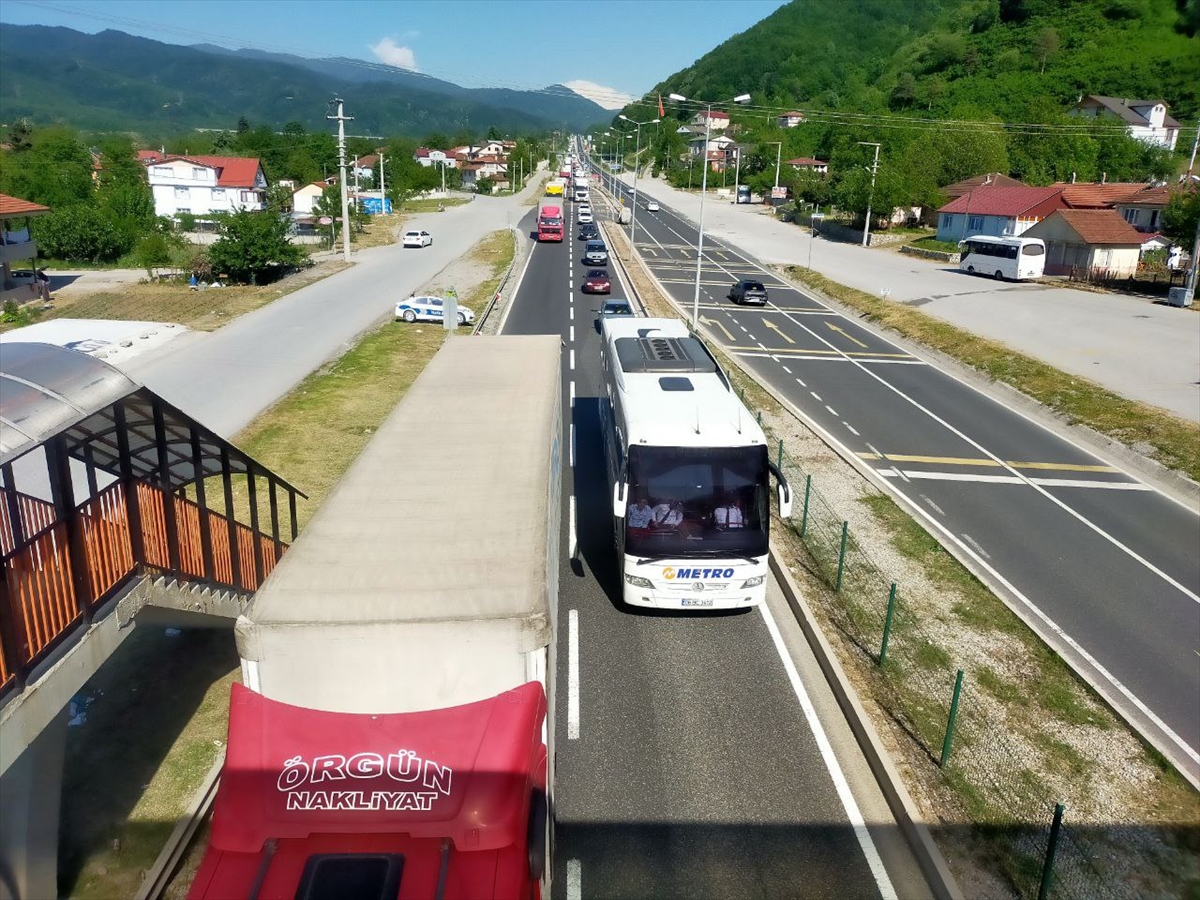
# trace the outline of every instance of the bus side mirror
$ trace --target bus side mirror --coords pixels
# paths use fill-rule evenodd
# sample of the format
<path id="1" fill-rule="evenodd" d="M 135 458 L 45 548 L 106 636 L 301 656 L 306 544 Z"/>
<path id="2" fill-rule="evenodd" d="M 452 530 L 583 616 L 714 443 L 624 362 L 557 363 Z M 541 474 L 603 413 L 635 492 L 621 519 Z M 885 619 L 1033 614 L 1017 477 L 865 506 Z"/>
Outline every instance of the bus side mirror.
<path id="1" fill-rule="evenodd" d="M 613 516 L 623 518 L 626 513 L 626 507 L 627 503 L 626 494 L 626 486 L 623 482 L 618 482 L 614 485 L 613 500 Z"/>
<path id="2" fill-rule="evenodd" d="M 778 485 L 779 514 L 781 518 L 786 519 L 790 517 L 792 512 L 792 503 L 790 487 L 787 482 L 781 481 Z"/>

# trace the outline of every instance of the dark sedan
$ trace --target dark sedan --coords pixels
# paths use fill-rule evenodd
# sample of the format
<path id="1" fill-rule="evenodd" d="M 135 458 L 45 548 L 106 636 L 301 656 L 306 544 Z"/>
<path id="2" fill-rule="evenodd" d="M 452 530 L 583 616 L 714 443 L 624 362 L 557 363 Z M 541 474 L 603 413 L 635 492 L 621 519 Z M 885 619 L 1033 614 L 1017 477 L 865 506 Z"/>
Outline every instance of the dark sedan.
<path id="1" fill-rule="evenodd" d="M 599 231 L 595 224 L 585 224 L 580 227 L 579 234 L 579 240 L 594 240 L 599 238 Z"/>
<path id="2" fill-rule="evenodd" d="M 581 287 L 582 293 L 594 293 L 607 294 L 611 292 L 611 282 L 609 274 L 605 269 L 589 269 Z"/>

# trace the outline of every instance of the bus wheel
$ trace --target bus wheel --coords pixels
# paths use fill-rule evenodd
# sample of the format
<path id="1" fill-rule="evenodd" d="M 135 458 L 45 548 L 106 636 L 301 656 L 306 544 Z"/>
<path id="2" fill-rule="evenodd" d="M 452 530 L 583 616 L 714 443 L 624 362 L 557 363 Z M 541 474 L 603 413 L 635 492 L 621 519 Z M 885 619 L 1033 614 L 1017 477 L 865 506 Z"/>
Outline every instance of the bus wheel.
<path id="1" fill-rule="evenodd" d="M 1003 280 L 1003 275 L 1001 271 L 997 270 L 994 274 L 995 279 L 998 280 Z"/>
<path id="2" fill-rule="evenodd" d="M 531 796 L 529 818 L 527 830 L 527 853 L 530 878 L 534 881 L 540 881 L 545 871 L 548 816 L 546 796 L 542 790 L 535 788 Z"/>

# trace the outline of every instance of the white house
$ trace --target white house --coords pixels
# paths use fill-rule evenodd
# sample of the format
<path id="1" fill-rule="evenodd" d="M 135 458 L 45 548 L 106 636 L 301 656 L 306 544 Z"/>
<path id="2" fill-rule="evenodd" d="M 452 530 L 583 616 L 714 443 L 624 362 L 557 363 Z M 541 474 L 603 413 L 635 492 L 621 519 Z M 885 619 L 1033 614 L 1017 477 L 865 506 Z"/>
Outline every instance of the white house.
<path id="1" fill-rule="evenodd" d="M 439 166 L 445 166 L 451 168 L 457 167 L 458 160 L 446 152 L 441 150 L 428 148 L 418 148 L 414 153 L 414 160 L 424 167 Z"/>
<path id="2" fill-rule="evenodd" d="M 1172 150 L 1176 147 L 1180 124 L 1167 114 L 1167 105 L 1162 100 L 1143 100 L 1115 98 L 1098 95 L 1086 95 L 1081 98 L 1069 113 L 1074 116 L 1097 118 L 1118 118 L 1126 123 L 1128 132 L 1134 138 Z"/>
<path id="3" fill-rule="evenodd" d="M 264 209 L 267 184 L 260 162 L 257 158 L 201 156 L 169 156 L 147 164 L 147 178 L 154 198 L 156 215 L 171 217 L 185 213 L 200 216 L 240 210 L 259 211 Z"/>
<path id="4" fill-rule="evenodd" d="M 323 194 L 327 186 L 324 182 L 314 182 L 305 185 L 294 191 L 292 197 L 293 210 L 292 214 L 294 218 L 310 217 L 314 214 L 313 210 L 314 206 Z"/>
<path id="5" fill-rule="evenodd" d="M 1027 230 L 1026 235 L 1043 239 L 1046 244 L 1045 271 L 1047 275 L 1065 275 L 1081 271 L 1094 278 L 1128 278 L 1136 273 L 1144 236 L 1135 230 L 1113 209 L 1095 210 L 1059 209 Z"/>
<path id="6" fill-rule="evenodd" d="M 803 170 L 810 170 L 822 175 L 828 174 L 828 163 L 814 158 L 808 158 L 802 157 L 785 161 L 785 164 L 798 171 Z"/>
<path id="7" fill-rule="evenodd" d="M 372 153 L 354 160 L 351 169 L 351 173 L 355 180 L 369 179 L 373 179 L 379 164 L 379 153 Z"/>
<path id="8" fill-rule="evenodd" d="M 700 135 L 689 142 L 689 151 L 692 156 L 700 156 L 707 148 L 708 153 L 719 152 L 724 155 L 728 152 L 729 148 L 735 145 L 735 141 L 731 138 L 723 135 L 719 135 L 708 140 L 706 147 L 704 135 Z"/>
<path id="9" fill-rule="evenodd" d="M 777 127 L 784 128 L 794 128 L 805 121 L 805 117 L 802 112 L 792 111 L 783 114 L 777 117 Z"/>
<path id="10" fill-rule="evenodd" d="M 11 300 L 20 304 L 40 298 L 49 300 L 48 287 L 43 291 L 35 275 L 35 269 L 38 247 L 30 232 L 30 219 L 51 213 L 50 208 L 18 198 L 0 194 L 0 304 Z"/>
<path id="11" fill-rule="evenodd" d="M 721 131 L 728 127 L 730 123 L 730 118 L 728 114 L 719 110 L 712 110 L 698 113 L 693 119 L 691 124 L 702 129 L 706 127 L 706 118 L 707 120 L 707 126 L 710 131 Z"/>

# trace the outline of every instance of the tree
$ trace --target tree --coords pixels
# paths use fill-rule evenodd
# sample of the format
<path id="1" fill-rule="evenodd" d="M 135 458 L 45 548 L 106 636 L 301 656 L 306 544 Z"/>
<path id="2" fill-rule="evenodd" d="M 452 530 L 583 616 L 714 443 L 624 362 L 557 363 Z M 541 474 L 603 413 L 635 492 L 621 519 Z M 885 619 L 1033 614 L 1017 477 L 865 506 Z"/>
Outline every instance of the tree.
<path id="1" fill-rule="evenodd" d="M 237 126 L 237 131 L 238 135 L 242 135 L 248 133 L 251 127 L 247 117 L 243 116 L 238 119 Z"/>
<path id="2" fill-rule="evenodd" d="M 483 194 L 492 194 L 495 184 L 494 180 L 486 176 L 476 178 L 476 192 Z"/>
<path id="3" fill-rule="evenodd" d="M 56 209 L 50 214 L 33 220 L 31 228 L 42 252 L 51 257 L 90 262 L 110 262 L 131 248 L 126 238 L 103 211 L 95 206 L 77 203 Z"/>
<path id="4" fill-rule="evenodd" d="M 1034 45 L 1034 56 L 1041 66 L 1040 72 L 1044 74 L 1047 61 L 1057 54 L 1059 47 L 1059 37 L 1057 31 L 1052 27 L 1046 27 L 1039 32 Z"/>
<path id="5" fill-rule="evenodd" d="M 907 107 L 911 105 L 916 98 L 916 81 L 914 76 L 910 73 L 902 73 L 899 78 L 891 96 L 894 103 Z"/>
<path id="6" fill-rule="evenodd" d="M 215 272 L 229 275 L 234 281 L 256 283 L 270 272 L 299 265 L 308 258 L 304 249 L 290 242 L 287 235 L 289 224 L 284 218 L 268 213 L 248 212 L 240 209 L 227 218 L 221 226 L 221 236 L 209 249 L 208 257 Z"/>
<path id="7" fill-rule="evenodd" d="M 1173 192 L 1165 208 L 1161 220 L 1162 232 L 1180 246 L 1188 246 L 1195 240 L 1200 221 L 1200 191 L 1193 187 Z"/>
<path id="8" fill-rule="evenodd" d="M 137 259 L 139 265 L 146 269 L 148 276 L 153 278 L 153 268 L 168 265 L 171 261 L 171 247 L 167 237 L 161 233 L 153 233 L 142 238 L 134 249 L 134 255 Z"/>

